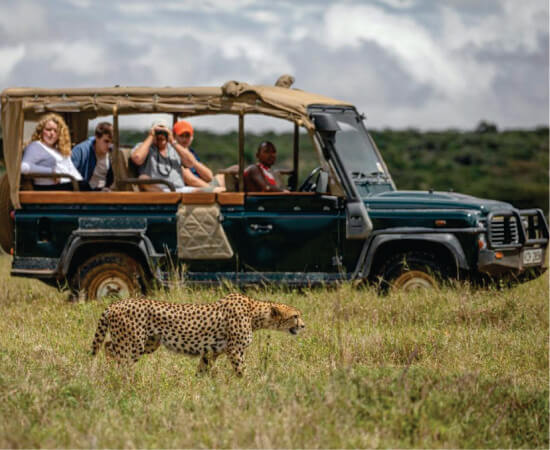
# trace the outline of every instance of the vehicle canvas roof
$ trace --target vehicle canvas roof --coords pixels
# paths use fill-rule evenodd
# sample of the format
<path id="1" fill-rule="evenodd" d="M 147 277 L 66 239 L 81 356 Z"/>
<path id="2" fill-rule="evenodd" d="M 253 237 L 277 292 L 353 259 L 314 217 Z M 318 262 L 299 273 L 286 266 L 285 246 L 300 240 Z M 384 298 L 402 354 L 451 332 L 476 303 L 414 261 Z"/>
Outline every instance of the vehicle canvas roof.
<path id="1" fill-rule="evenodd" d="M 34 120 L 47 112 L 56 112 L 64 115 L 72 132 L 75 143 L 87 137 L 88 120 L 99 116 L 152 113 L 172 113 L 181 117 L 212 114 L 261 114 L 289 120 L 312 131 L 315 127 L 308 115 L 307 108 L 312 105 L 352 106 L 351 104 L 320 95 L 296 89 L 276 86 L 254 85 L 236 81 L 230 81 L 219 87 L 165 87 L 159 88 L 137 87 L 85 88 L 55 89 L 27 88 L 9 88 L 2 91 L 1 96 L 4 155 L 10 186 L 10 196 L 15 208 L 19 207 L 18 193 L 20 180 L 20 169 L 23 147 L 23 134 L 24 120 Z"/>

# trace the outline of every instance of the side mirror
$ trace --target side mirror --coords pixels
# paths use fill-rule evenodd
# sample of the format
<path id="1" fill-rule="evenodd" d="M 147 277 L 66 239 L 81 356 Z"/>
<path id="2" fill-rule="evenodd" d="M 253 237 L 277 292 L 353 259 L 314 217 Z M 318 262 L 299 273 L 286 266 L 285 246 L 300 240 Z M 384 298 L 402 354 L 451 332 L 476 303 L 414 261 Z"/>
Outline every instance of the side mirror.
<path id="1" fill-rule="evenodd" d="M 346 239 L 364 239 L 368 237 L 373 228 L 372 223 L 369 217 L 365 206 L 362 201 L 354 201 L 346 204 Z"/>

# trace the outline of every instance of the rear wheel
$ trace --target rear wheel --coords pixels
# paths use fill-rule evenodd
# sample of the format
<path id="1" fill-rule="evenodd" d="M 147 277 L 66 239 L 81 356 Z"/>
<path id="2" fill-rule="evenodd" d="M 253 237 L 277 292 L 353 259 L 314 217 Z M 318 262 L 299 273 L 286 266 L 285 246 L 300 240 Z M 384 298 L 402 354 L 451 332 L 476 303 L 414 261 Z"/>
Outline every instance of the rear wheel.
<path id="1" fill-rule="evenodd" d="M 134 259 L 123 253 L 104 253 L 91 257 L 79 266 L 74 276 L 71 284 L 73 289 L 88 300 L 99 299 L 105 297 L 118 297 L 123 298 L 138 294 L 143 292 L 143 271 L 141 266 Z"/>
<path id="2" fill-rule="evenodd" d="M 437 261 L 435 255 L 427 252 L 412 251 L 393 255 L 388 259 L 379 272 L 380 284 L 380 288 L 382 292 L 387 292 L 390 290 L 397 290 L 410 291 L 420 289 L 434 289 L 440 286 L 441 282 L 448 277 L 450 272 L 447 266 Z"/>
<path id="3" fill-rule="evenodd" d="M 11 248 L 13 248 L 14 238 L 14 222 L 11 215 L 13 210 L 13 206 L 10 199 L 10 189 L 7 174 L 4 174 L 0 180 L 0 245 L 6 253 L 10 253 Z"/>

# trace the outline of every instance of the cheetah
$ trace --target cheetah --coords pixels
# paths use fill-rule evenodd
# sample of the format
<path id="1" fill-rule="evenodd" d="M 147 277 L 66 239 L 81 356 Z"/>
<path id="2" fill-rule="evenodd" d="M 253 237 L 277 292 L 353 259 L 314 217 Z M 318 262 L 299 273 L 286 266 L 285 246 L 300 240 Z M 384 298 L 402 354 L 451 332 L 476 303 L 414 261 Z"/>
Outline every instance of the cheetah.
<path id="1" fill-rule="evenodd" d="M 240 294 L 230 294 L 216 302 L 207 304 L 176 304 L 147 299 L 125 299 L 112 304 L 105 309 L 99 321 L 92 347 L 92 355 L 96 355 L 109 331 L 112 340 L 105 342 L 105 351 L 108 357 L 120 362 L 137 362 L 142 355 L 152 353 L 162 344 L 169 350 L 193 356 L 200 356 L 197 374 L 206 373 L 219 355 L 225 353 L 229 359 L 237 376 L 242 376 L 244 368 L 244 351 L 252 341 L 253 331 L 260 329 L 271 329 L 290 332 L 294 336 L 305 327 L 299 310 L 291 306 L 279 303 L 259 301 Z"/>

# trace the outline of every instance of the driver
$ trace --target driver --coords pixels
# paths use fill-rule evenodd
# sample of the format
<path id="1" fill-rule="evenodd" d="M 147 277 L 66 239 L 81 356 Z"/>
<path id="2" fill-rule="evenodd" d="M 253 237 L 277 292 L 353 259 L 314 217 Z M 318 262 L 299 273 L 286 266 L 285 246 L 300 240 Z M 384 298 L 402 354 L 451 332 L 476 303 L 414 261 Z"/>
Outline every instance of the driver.
<path id="1" fill-rule="evenodd" d="M 257 163 L 246 168 L 244 172 L 244 186 L 246 192 L 287 192 L 286 190 L 278 186 L 276 179 L 270 169 L 276 161 L 276 149 L 273 143 L 268 141 L 263 141 L 259 146 L 256 153 Z"/>

